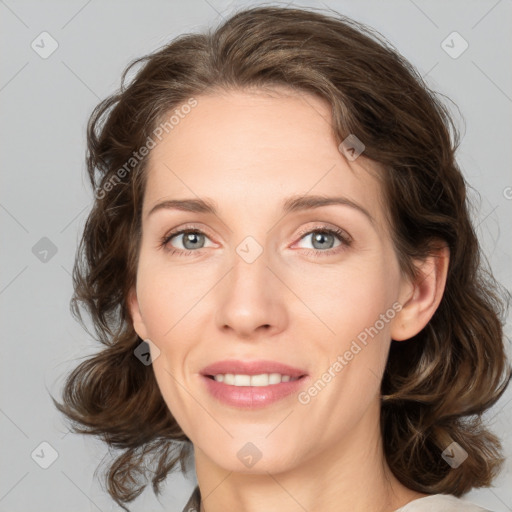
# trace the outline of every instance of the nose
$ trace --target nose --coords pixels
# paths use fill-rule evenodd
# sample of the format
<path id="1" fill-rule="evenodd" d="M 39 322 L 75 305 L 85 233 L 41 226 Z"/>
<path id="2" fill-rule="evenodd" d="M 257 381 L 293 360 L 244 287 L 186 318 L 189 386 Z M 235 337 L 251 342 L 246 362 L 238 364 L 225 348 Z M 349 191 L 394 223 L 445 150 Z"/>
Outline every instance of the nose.
<path id="1" fill-rule="evenodd" d="M 264 251 L 255 261 L 249 263 L 236 254 L 231 269 L 216 289 L 219 295 L 217 300 L 218 308 L 215 314 L 216 325 L 227 334 L 228 330 L 234 338 L 253 339 L 263 336 L 267 337 L 275 335 L 285 329 L 288 321 L 285 305 L 286 297 L 286 288 L 276 276 L 276 270 L 270 268 Z"/>

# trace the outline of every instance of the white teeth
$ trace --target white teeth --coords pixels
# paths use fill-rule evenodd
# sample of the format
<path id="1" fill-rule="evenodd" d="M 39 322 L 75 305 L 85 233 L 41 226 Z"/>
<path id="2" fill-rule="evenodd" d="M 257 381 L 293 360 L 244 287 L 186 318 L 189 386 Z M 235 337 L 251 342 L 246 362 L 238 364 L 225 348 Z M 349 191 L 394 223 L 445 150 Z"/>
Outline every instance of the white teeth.
<path id="1" fill-rule="evenodd" d="M 262 374 L 258 375 L 254 375 L 250 377 L 250 384 L 247 385 L 258 386 L 265 386 L 271 384 L 279 383 L 280 381 L 279 375 L 275 374 L 278 376 L 272 380 L 267 374 Z"/>
<path id="2" fill-rule="evenodd" d="M 225 374 L 224 377 L 224 382 L 225 384 L 234 385 L 235 383 L 235 376 L 232 374 Z"/>
<path id="3" fill-rule="evenodd" d="M 237 386 L 254 386 L 258 387 L 276 384 L 283 382 L 293 381 L 299 379 L 296 377 L 293 378 L 288 375 L 282 375 L 278 373 L 272 373 L 270 374 L 249 375 L 239 374 L 219 374 L 214 376 L 214 379 L 219 382 L 224 382 L 225 384 Z"/>
<path id="4" fill-rule="evenodd" d="M 288 377 L 289 380 L 289 376 L 281 376 L 281 374 L 277 373 L 273 373 L 271 374 L 265 375 L 263 376 L 265 380 L 267 385 L 271 385 L 280 383 L 284 378 Z"/>
<path id="5" fill-rule="evenodd" d="M 250 386 L 251 384 L 251 376 L 247 375 L 240 375 L 236 374 L 238 375 L 234 375 L 234 385 L 237 386 Z"/>

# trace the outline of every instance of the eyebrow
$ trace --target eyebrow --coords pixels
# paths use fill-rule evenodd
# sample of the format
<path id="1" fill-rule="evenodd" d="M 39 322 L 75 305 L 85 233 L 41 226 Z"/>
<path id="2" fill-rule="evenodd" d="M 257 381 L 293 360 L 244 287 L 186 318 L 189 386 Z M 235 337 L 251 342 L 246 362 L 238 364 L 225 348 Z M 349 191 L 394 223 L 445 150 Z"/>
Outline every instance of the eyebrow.
<path id="1" fill-rule="evenodd" d="M 371 214 L 362 206 L 348 198 L 344 197 L 337 197 L 314 195 L 307 195 L 305 196 L 293 196 L 287 199 L 283 203 L 283 213 L 286 214 L 299 211 L 333 205 L 341 205 L 350 207 L 365 215 L 372 224 L 376 223 Z M 162 201 L 154 205 L 147 215 L 147 217 L 160 210 L 173 209 L 189 212 L 218 215 L 217 207 L 215 201 L 208 198 L 200 199 L 189 198 L 191 199 L 171 199 Z"/>

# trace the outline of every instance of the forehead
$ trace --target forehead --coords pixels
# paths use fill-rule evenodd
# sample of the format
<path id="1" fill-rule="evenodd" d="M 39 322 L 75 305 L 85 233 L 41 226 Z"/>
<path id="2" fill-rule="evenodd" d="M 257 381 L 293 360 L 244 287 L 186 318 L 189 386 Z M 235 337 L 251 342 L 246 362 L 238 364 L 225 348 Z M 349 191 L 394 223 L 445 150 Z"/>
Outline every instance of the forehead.
<path id="1" fill-rule="evenodd" d="M 234 204 L 260 211 L 263 206 L 279 207 L 284 197 L 300 194 L 342 195 L 365 206 L 376 220 L 382 221 L 380 184 L 371 173 L 378 172 L 376 164 L 362 155 L 354 161 L 347 160 L 341 153 L 331 127 L 331 110 L 327 102 L 313 95 L 291 90 L 278 89 L 274 91 L 233 91 L 197 96 L 197 105 L 185 115 L 161 138 L 150 154 L 143 211 L 148 212 L 154 202 L 164 198 L 207 197 L 214 198 L 219 205 Z"/>

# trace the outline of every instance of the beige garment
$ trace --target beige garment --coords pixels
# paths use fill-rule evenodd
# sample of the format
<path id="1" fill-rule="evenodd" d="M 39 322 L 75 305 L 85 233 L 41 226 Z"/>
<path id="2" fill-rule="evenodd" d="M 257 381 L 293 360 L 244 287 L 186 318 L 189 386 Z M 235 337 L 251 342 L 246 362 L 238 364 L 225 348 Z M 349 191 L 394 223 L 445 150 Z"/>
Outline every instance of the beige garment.
<path id="1" fill-rule="evenodd" d="M 456 496 L 449 494 L 436 494 L 417 499 L 410 502 L 404 506 L 396 510 L 395 512 L 491 512 L 489 510 L 476 505 L 462 498 L 457 498 Z"/>

